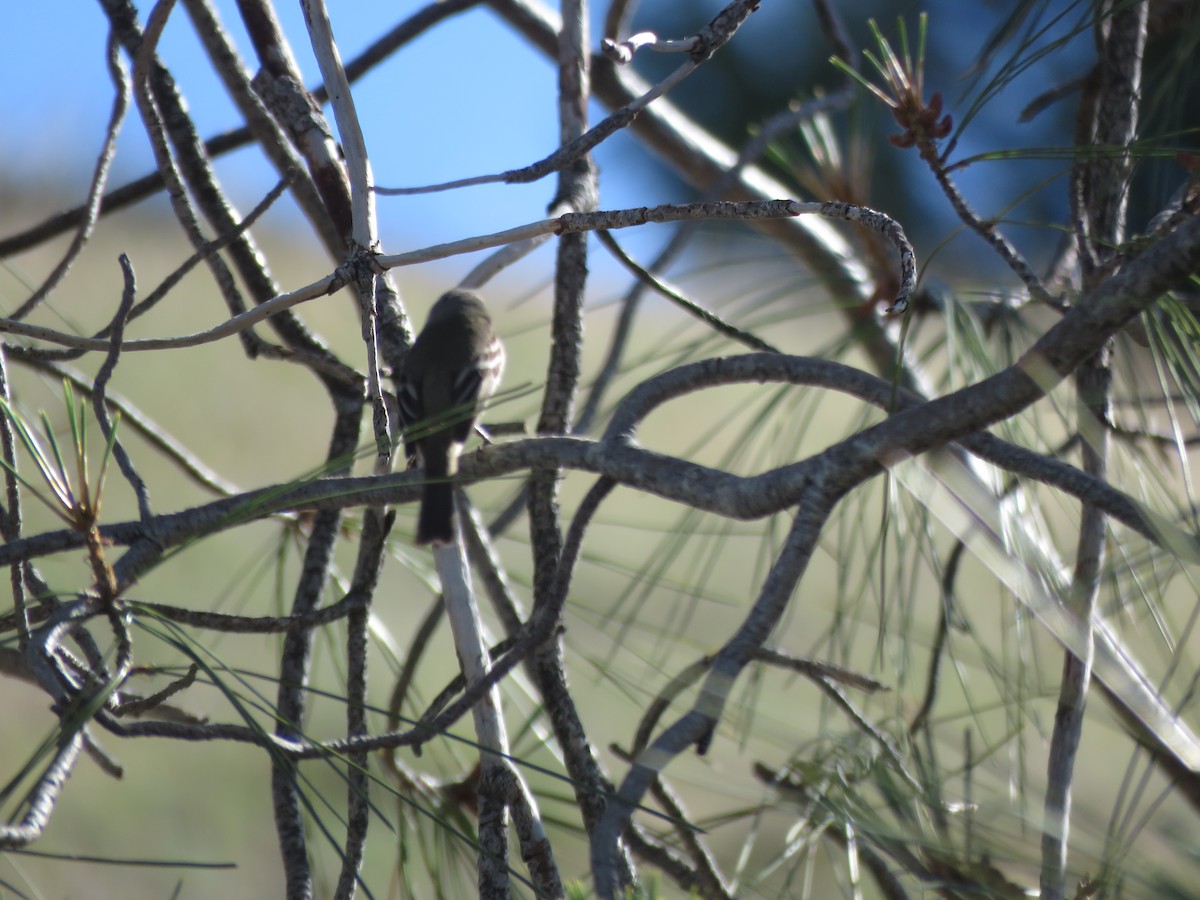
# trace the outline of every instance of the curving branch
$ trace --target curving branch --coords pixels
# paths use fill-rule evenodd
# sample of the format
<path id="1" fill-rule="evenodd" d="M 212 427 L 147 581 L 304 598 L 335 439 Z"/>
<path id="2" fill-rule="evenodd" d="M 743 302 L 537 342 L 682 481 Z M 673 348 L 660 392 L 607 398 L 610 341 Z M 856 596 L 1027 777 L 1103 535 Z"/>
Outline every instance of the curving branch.
<path id="1" fill-rule="evenodd" d="M 879 230 L 895 245 L 900 256 L 902 281 L 893 305 L 901 309 L 915 288 L 915 263 L 912 249 L 899 225 L 883 214 L 841 203 L 810 203 L 792 200 L 698 203 L 567 214 L 499 232 L 399 254 L 375 256 L 370 263 L 385 269 L 409 266 L 549 235 L 579 235 L 590 231 L 619 229 L 654 223 L 718 220 L 752 221 L 814 214 L 857 221 Z M 349 266 L 302 288 L 272 297 L 206 331 L 173 338 L 151 338 L 126 341 L 122 348 L 128 352 L 160 350 L 198 346 L 243 333 L 247 329 L 300 304 L 338 292 L 350 280 L 354 266 Z M 83 350 L 107 351 L 110 342 L 100 337 L 88 338 L 8 319 L 0 319 L 0 333 L 9 333 Z"/>

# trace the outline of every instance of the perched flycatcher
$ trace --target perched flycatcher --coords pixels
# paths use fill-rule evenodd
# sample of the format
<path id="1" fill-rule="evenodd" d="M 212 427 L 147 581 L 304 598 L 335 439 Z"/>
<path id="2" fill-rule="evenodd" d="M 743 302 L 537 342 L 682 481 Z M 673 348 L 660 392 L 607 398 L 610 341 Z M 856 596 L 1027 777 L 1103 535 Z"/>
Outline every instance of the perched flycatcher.
<path id="1" fill-rule="evenodd" d="M 447 292 L 432 306 L 426 323 L 404 360 L 395 382 L 408 459 L 422 465 L 425 479 L 416 535 L 416 544 L 454 542 L 454 487 L 451 479 L 457 472 L 459 454 L 474 428 L 482 405 L 497 390 L 505 360 L 504 348 L 493 332 L 491 320 L 482 301 L 472 292 L 458 289 Z"/>

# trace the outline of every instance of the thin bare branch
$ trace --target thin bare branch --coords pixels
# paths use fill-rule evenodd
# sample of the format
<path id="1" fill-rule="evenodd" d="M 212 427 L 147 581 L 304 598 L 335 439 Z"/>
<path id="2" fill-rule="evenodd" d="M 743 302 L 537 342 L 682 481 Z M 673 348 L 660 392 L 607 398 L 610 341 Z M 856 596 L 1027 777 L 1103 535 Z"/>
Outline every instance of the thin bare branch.
<path id="1" fill-rule="evenodd" d="M 133 306 L 136 293 L 136 279 L 132 264 L 127 256 L 122 254 L 119 259 L 125 282 L 125 286 L 120 304 L 110 327 L 111 335 L 110 350 L 93 383 L 92 397 L 94 413 L 106 440 L 111 442 L 112 450 L 120 468 L 133 489 L 138 505 L 139 512 L 143 520 L 151 518 L 153 513 L 150 503 L 148 486 L 134 465 L 122 442 L 113 435 L 114 426 L 108 416 L 106 392 L 108 383 L 117 365 L 122 347 L 125 323 Z"/>
<path id="2" fill-rule="evenodd" d="M 115 154 L 117 138 L 124 120 L 130 97 L 129 80 L 119 56 L 119 45 L 114 34 L 110 34 L 108 43 L 107 66 L 116 92 L 104 142 L 96 163 L 86 200 L 81 208 L 80 221 L 70 244 L 61 260 L 33 294 L 11 314 L 11 318 L 19 320 L 27 316 L 62 282 L 94 231 L 101 208 L 101 200 Z"/>

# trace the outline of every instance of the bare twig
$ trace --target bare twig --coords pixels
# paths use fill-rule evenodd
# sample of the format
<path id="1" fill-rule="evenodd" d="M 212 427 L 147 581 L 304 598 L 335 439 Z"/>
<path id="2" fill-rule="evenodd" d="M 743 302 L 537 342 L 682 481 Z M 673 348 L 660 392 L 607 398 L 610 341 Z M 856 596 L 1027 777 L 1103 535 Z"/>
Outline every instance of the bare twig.
<path id="1" fill-rule="evenodd" d="M 84 733 L 80 729 L 59 744 L 52 762 L 39 779 L 27 803 L 25 811 L 19 823 L 0 825 L 0 847 L 11 849 L 26 846 L 39 838 L 48 824 L 58 799 L 77 761 L 84 744 Z"/>
<path id="2" fill-rule="evenodd" d="M 677 288 L 673 287 L 641 266 L 627 254 L 607 231 L 599 231 L 597 235 L 599 239 L 619 262 L 643 284 L 670 300 L 686 312 L 713 328 L 716 332 L 724 335 L 754 350 L 769 352 L 781 352 L 774 346 L 753 335 L 726 322 L 718 316 L 687 297 Z"/>
<path id="3" fill-rule="evenodd" d="M 410 252 L 375 257 L 374 262 L 384 268 L 413 265 L 548 234 L 567 235 L 602 229 L 617 229 L 655 222 L 696 221 L 708 219 L 754 220 L 815 214 L 862 222 L 883 231 L 894 242 L 901 257 L 903 283 L 894 303 L 899 306 L 916 286 L 912 250 L 897 223 L 882 214 L 841 203 L 804 203 L 793 199 L 744 203 L 714 202 L 568 214 L 484 236 L 471 238 Z M 149 351 L 201 345 L 239 334 L 254 325 L 299 304 L 334 292 L 346 284 L 346 275 L 340 271 L 300 289 L 271 298 L 209 330 L 181 337 L 131 340 L 124 343 L 124 351 Z M 109 343 L 98 338 L 85 338 L 48 328 L 0 319 L 0 333 L 7 332 L 85 350 L 107 350 Z"/>
<path id="4" fill-rule="evenodd" d="M 13 424 L 6 415 L 0 415 L 0 447 L 5 465 L 6 508 L 0 511 L 0 524 L 5 541 L 11 542 L 20 538 L 22 529 L 21 491 L 19 482 Z M 10 582 L 12 586 L 14 608 L 13 613 L 19 648 L 23 653 L 27 650 L 30 636 L 30 620 L 21 562 L 15 560 L 10 567 Z M 0 400 L 7 404 L 12 402 L 12 397 L 7 360 L 4 350 L 0 346 Z"/>
<path id="5" fill-rule="evenodd" d="M 298 203 L 332 258 L 340 260 L 345 248 L 343 235 L 336 230 L 313 180 L 304 169 L 303 160 L 291 145 L 252 85 L 252 75 L 239 57 L 236 47 L 209 0 L 183 0 L 213 66 L 247 123 L 247 128 L 284 181 L 289 183 Z"/>
<path id="6" fill-rule="evenodd" d="M 113 453 L 122 472 L 133 488 L 141 517 L 145 520 L 152 517 L 148 486 L 137 470 L 120 440 L 113 435 L 114 424 L 109 419 L 106 401 L 107 385 L 116 367 L 120 355 L 125 323 L 134 303 L 136 292 L 136 280 L 132 264 L 126 255 L 122 254 L 119 259 L 125 282 L 122 298 L 110 328 L 112 346 L 93 383 L 92 399 L 94 413 L 107 441 L 111 441 Z"/>
<path id="7" fill-rule="evenodd" d="M 731 38 L 744 21 L 758 7 L 760 0 L 734 0 L 695 35 L 680 41 L 661 42 L 652 36 L 647 42 L 669 52 L 687 52 L 690 58 L 661 81 L 618 110 L 592 129 L 580 132 L 563 141 L 559 149 L 544 159 L 523 168 L 492 175 L 477 176 L 434 185 L 410 188 L 379 188 L 380 193 L 402 195 L 434 192 L 492 183 L 530 183 L 556 172 L 561 172 L 585 157 L 602 142 L 634 121 L 642 111 L 689 76 Z M 586 44 L 579 58 L 587 65 Z"/>
<path id="8" fill-rule="evenodd" d="M 352 227 L 348 244 L 351 254 L 349 261 L 356 286 L 360 312 L 361 332 L 367 355 L 368 393 L 373 409 L 373 425 L 380 470 L 385 472 L 390 463 L 394 435 L 387 405 L 384 401 L 380 367 L 381 345 L 380 303 L 395 302 L 395 292 L 369 261 L 379 242 L 371 171 L 365 141 L 353 99 L 323 0 L 304 0 L 303 6 L 313 48 L 329 91 L 345 154 L 349 180 Z M 392 319 L 401 332 L 396 337 L 396 344 L 406 345 L 410 342 L 403 316 L 398 309 Z"/>
<path id="9" fill-rule="evenodd" d="M 365 849 L 370 815 L 369 798 L 368 751 L 356 750 L 347 753 L 347 833 L 342 858 L 342 866 L 335 896 L 347 900 L 353 896 L 358 883 Z M 351 740 L 368 734 L 367 708 L 368 606 L 364 604 L 350 613 L 347 622 L 346 738 Z M 358 557 L 350 590 L 368 598 L 374 594 L 383 564 L 387 538 L 395 517 L 393 513 L 385 514 L 373 507 L 365 516 Z"/>
<path id="10" fill-rule="evenodd" d="M 130 97 L 129 81 L 119 56 L 119 47 L 115 34 L 110 34 L 108 44 L 107 65 L 115 90 L 115 95 L 104 142 L 96 163 L 87 197 L 81 209 L 80 221 L 70 244 L 61 260 L 34 293 L 11 314 L 11 318 L 19 320 L 28 315 L 62 282 L 93 232 L 101 210 L 101 198 L 115 155 L 117 138 L 124 120 Z"/>
<path id="11" fill-rule="evenodd" d="M 731 900 L 735 895 L 721 874 L 710 850 L 704 843 L 698 830 L 688 826 L 692 819 L 681 800 L 662 778 L 657 778 L 650 788 L 652 794 L 666 815 L 676 823 L 674 830 L 677 838 L 687 852 L 691 865 L 687 872 L 689 883 L 679 885 L 686 889 L 694 887 L 702 891 L 705 897 L 727 898 Z M 627 762 L 633 762 L 632 755 L 624 752 L 617 746 L 610 746 L 610 750 Z"/>
<path id="12" fill-rule="evenodd" d="M 1062 900 L 1066 895 L 1066 870 L 1075 760 L 1078 751 L 1093 663 L 1092 626 L 1105 560 L 1106 521 L 1103 509 L 1087 502 L 1082 506 L 1070 604 L 1089 637 L 1082 653 L 1066 652 L 1049 754 L 1040 882 L 1043 900 Z M 1136 138 L 1143 54 L 1146 40 L 1149 3 L 1127 8 L 1098 8 L 1096 30 L 1101 35 L 1100 82 L 1094 106 L 1084 106 L 1080 115 L 1095 112 L 1095 122 L 1082 124 L 1098 143 L 1129 146 Z M 1109 259 L 1125 237 L 1126 183 L 1133 165 L 1127 152 L 1116 157 L 1093 160 L 1088 165 L 1087 203 L 1082 210 L 1088 226 L 1079 239 L 1093 241 L 1090 249 L 1082 254 L 1085 286 L 1091 286 L 1099 275 L 1090 263 Z M 1084 361 L 1075 376 L 1083 471 L 1100 481 L 1107 479 L 1110 411 L 1112 380 L 1108 347 L 1102 347 Z"/>
<path id="13" fill-rule="evenodd" d="M 671 725 L 638 756 L 615 796 L 611 798 L 593 836 L 591 859 L 597 894 L 602 898 L 615 898 L 618 888 L 618 840 L 641 798 L 669 761 L 693 745 L 702 753 L 707 748 L 736 677 L 766 640 L 779 620 L 814 548 L 825 518 L 832 506 L 832 498 L 821 496 L 821 488 L 813 487 L 802 500 L 788 537 L 769 573 L 753 606 L 740 627 L 719 651 L 691 710 Z"/>

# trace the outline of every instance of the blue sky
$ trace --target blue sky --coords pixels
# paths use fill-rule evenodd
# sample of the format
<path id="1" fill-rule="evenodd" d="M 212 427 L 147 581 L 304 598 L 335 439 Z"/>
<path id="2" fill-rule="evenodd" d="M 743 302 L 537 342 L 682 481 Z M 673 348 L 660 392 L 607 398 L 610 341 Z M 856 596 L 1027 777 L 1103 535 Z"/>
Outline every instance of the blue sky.
<path id="1" fill-rule="evenodd" d="M 444 22 L 357 82 L 354 93 L 378 185 L 424 184 L 519 167 L 551 153 L 558 138 L 552 67 L 484 9 L 474 9 Z M 81 200 L 110 112 L 113 94 L 104 59 L 106 20 L 97 3 L 70 3 L 70 16 L 57 4 L 15 3 L 5 12 L 9 36 L 53 35 L 54 52 L 30 40 L 11 42 L 2 65 L 10 82 L 19 78 L 23 89 L 0 96 L 0 115 L 7 124 L 0 138 L 0 155 L 5 171 L 71 191 L 71 196 Z M 452 193 L 378 200 L 385 251 L 395 252 L 517 225 L 542 217 L 555 188 L 553 177 L 528 186 L 485 186 Z M 202 134 L 208 137 L 240 124 L 237 112 L 210 68 L 181 3 L 174 9 L 158 51 L 175 76 Z M 350 60 L 375 37 L 426 4 L 355 0 L 329 4 L 334 30 L 344 60 Z M 255 151 L 242 151 L 218 161 L 218 174 L 240 208 L 248 211 L 269 183 L 266 165 Z M 131 110 L 123 128 L 111 187 L 151 170 L 153 162 L 136 110 Z M 297 1 L 276 5 L 309 86 L 320 82 Z M 613 179 L 604 204 L 609 207 L 645 204 L 647 193 L 635 198 L 634 186 L 652 184 L 650 172 L 643 177 Z M 232 0 L 214 3 L 252 72 L 257 66 Z M 621 137 L 598 155 L 602 166 L 626 140 Z M 479 60 L 496 60 L 487 78 L 479 78 Z M 650 202 L 671 200 L 656 187 Z M 5 234 L 14 230 L 11 222 L 0 228 Z"/>
<path id="2" fill-rule="evenodd" d="M 555 77 L 550 64 L 484 8 L 476 8 L 440 24 L 355 84 L 355 95 L 377 183 L 384 185 L 424 184 L 520 167 L 550 154 L 556 143 Z M 98 3 L 10 3 L 5 16 L 10 38 L 0 69 L 18 89 L 0 93 L 0 162 L 5 172 L 70 192 L 70 202 L 81 200 L 109 113 L 113 92 L 104 63 L 106 21 Z M 440 194 L 378 200 L 384 250 L 390 253 L 515 226 L 542 217 L 554 190 L 554 178 L 523 186 L 487 186 Z M 881 2 L 869 4 L 889 34 L 899 13 L 912 21 L 915 7 L 928 7 L 940 57 L 931 60 L 953 113 L 961 79 L 983 40 L 1007 11 L 980 2 Z M 239 124 L 238 115 L 209 66 L 182 5 L 176 6 L 158 51 L 176 78 L 203 135 L 211 136 Z M 602 205 L 608 209 L 684 200 L 676 183 L 661 179 L 655 163 L 619 133 L 594 153 L 602 172 Z M 1000 95 L 958 148 L 958 157 L 998 147 L 1055 143 L 1045 118 L 1031 125 L 1015 126 L 1019 104 L 1047 85 L 1077 74 L 1084 61 L 1075 55 L 1063 71 L 1030 70 L 1031 86 Z M 812 31 L 809 4 L 767 4 L 746 23 L 743 38 L 751 49 L 744 77 L 769 77 L 782 54 L 803 52 Z M 427 0 L 337 0 L 328 4 L 343 59 L 350 60 L 371 40 L 424 5 Z M 1013 192 L 1014 177 L 1031 182 L 1047 169 L 1024 163 L 1003 174 L 1005 163 L 989 163 L 958 172 L 959 183 L 984 215 L 997 211 Z M 238 206 L 247 211 L 274 180 L 256 151 L 243 151 L 218 160 L 218 174 Z M 113 186 L 152 169 L 152 157 L 135 110 L 124 125 Z M 276 4 L 308 84 L 320 82 L 297 0 Z M 919 218 L 941 235 L 954 228 L 952 215 L 913 153 L 900 166 L 928 186 L 929 207 Z M 213 0 L 251 70 L 257 67 L 233 0 Z M 666 237 L 666 228 L 648 228 L 622 237 L 643 259 Z M 22 223 L 0 222 L 0 233 L 10 233 Z M 704 90 L 703 72 L 688 88 Z M 718 0 L 695 1 L 707 10 Z M 596 254 L 598 266 L 609 265 L 603 254 Z M 697 8 L 696 26 L 708 16 Z M 595 18 L 602 16 L 605 4 L 596 4 Z M 882 145 L 877 153 L 899 152 Z M 591 43 L 601 39 L 596 25 Z"/>

